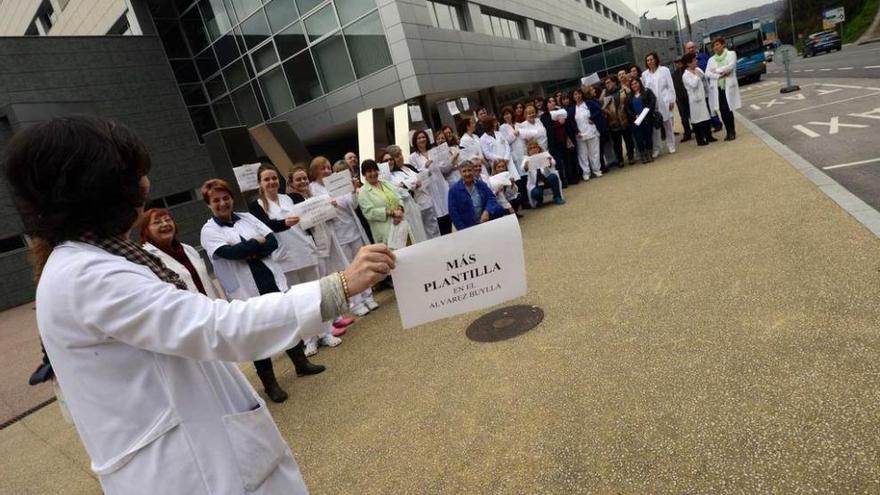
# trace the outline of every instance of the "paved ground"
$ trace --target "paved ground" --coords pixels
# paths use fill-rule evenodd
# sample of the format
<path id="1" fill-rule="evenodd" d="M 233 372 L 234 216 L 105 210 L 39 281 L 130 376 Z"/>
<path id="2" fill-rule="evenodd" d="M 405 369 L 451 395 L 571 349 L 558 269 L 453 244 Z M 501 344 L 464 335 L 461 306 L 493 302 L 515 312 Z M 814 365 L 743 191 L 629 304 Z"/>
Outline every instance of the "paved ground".
<path id="1" fill-rule="evenodd" d="M 846 45 L 840 52 L 822 53 L 815 57 L 810 57 L 805 59 L 800 56 L 796 57 L 791 64 L 792 74 L 795 78 L 805 77 L 814 78 L 835 78 L 839 77 L 856 78 L 880 78 L 880 45 L 876 44 L 860 45 Z M 775 61 L 768 66 L 767 78 L 785 78 L 782 66 Z"/>
<path id="2" fill-rule="evenodd" d="M 0 409 L 0 424 L 7 421 L 54 396 L 51 384 L 44 384 L 33 387 L 27 385 L 28 378 L 40 362 L 41 357 L 39 339 L 35 329 L 33 303 L 29 303 L 0 313 L 0 356 Z"/>
<path id="3" fill-rule="evenodd" d="M 540 327 L 516 339 L 496 344 L 475 344 L 464 338 L 464 328 L 475 316 L 462 317 L 402 332 L 394 305 L 382 294 L 383 307 L 353 330 L 340 348 L 322 351 L 316 359 L 330 367 L 323 375 L 300 379 L 280 360 L 281 382 L 292 394 L 290 402 L 271 407 L 281 429 L 294 450 L 313 493 L 715 493 L 880 492 L 880 242 L 744 128 L 736 141 L 699 149 L 687 142 L 674 157 L 665 157 L 651 165 L 629 167 L 593 182 L 568 188 L 568 205 L 530 213 L 523 222 L 530 291 L 521 301 L 542 306 L 548 315 Z M 79 441 L 53 405 L 0 432 L 0 493 L 99 493 Z"/>

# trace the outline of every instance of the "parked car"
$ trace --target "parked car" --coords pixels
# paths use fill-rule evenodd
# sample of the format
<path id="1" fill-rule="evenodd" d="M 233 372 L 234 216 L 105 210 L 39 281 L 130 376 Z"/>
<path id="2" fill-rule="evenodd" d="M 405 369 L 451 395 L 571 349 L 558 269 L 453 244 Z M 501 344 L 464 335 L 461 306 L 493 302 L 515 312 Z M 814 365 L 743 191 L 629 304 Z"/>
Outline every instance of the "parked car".
<path id="1" fill-rule="evenodd" d="M 821 52 L 830 52 L 834 50 L 840 51 L 842 47 L 841 37 L 837 32 L 833 31 L 823 31 L 809 35 L 804 46 L 802 54 L 804 58 L 815 55 Z"/>

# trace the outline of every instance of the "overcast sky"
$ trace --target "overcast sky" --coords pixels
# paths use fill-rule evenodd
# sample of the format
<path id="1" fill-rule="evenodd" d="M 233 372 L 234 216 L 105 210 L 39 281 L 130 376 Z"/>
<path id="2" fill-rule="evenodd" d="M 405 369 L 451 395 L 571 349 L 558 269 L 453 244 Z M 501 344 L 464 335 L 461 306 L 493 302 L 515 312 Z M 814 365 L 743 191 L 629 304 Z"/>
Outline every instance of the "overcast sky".
<path id="1" fill-rule="evenodd" d="M 687 5 L 688 13 L 692 23 L 711 16 L 727 14 L 757 6 L 772 3 L 772 0 L 685 0 Z M 621 0 L 636 12 L 639 16 L 647 10 L 649 18 L 670 19 L 676 15 L 676 5 L 665 6 L 668 0 Z"/>

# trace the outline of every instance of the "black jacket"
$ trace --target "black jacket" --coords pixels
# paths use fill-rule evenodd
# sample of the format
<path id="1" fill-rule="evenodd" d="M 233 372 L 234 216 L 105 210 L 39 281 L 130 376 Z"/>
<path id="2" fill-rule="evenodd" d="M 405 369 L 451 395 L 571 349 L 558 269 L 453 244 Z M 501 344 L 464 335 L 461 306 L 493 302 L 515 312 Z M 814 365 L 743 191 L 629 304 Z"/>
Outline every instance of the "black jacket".
<path id="1" fill-rule="evenodd" d="M 645 125 L 647 123 L 653 126 L 656 122 L 656 114 L 657 116 L 656 107 L 657 99 L 653 92 L 648 88 L 644 88 L 642 92 L 642 98 L 644 103 L 644 107 L 649 108 L 649 112 L 645 119 L 641 125 Z M 630 118 L 630 122 L 634 123 L 639 113 L 635 111 L 633 104 L 633 96 L 632 93 L 627 101 L 627 113 Z"/>
<path id="2" fill-rule="evenodd" d="M 547 134 L 548 144 L 548 148 L 551 144 L 565 147 L 565 143 L 556 143 L 555 140 L 556 135 L 554 131 L 554 122 L 551 118 L 550 111 L 545 111 L 540 117 L 539 119 L 545 128 Z M 577 128 L 574 119 L 573 112 L 564 109 L 567 113 L 567 117 L 564 126 L 566 135 L 573 143 L 576 142 Z M 563 108 L 557 108 L 558 111 Z"/>

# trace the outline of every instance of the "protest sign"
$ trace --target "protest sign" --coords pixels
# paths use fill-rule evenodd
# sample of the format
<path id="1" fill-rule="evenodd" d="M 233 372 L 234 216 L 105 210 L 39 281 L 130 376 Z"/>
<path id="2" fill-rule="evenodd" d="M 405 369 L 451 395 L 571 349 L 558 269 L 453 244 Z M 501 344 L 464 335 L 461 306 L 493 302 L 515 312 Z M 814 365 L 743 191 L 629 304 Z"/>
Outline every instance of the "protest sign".
<path id="1" fill-rule="evenodd" d="M 396 269 L 392 272 L 395 293 L 403 327 L 407 329 L 436 320 L 490 307 L 526 294 L 527 290 L 525 265 L 521 233 L 517 217 L 510 215 L 480 225 L 407 247 L 396 251 Z"/>
<path id="2" fill-rule="evenodd" d="M 379 178 L 386 181 L 390 180 L 391 176 L 390 164 L 387 162 L 377 163 L 379 170 Z"/>
<path id="3" fill-rule="evenodd" d="M 568 115 L 566 109 L 557 109 L 550 112 L 551 118 L 553 120 L 562 122 L 566 120 Z"/>
<path id="4" fill-rule="evenodd" d="M 647 108 L 643 108 L 643 109 L 639 115 L 636 119 L 634 123 L 635 126 L 640 126 L 648 114 L 649 113 L 649 109 Z"/>
<path id="5" fill-rule="evenodd" d="M 395 250 L 406 247 L 407 240 L 409 235 L 409 225 L 406 220 L 402 220 L 397 224 L 392 224 L 389 229 L 386 244 L 390 249 Z"/>
<path id="6" fill-rule="evenodd" d="M 247 164 L 232 168 L 237 183 L 241 192 L 245 192 L 258 189 L 259 188 L 258 181 L 257 172 L 261 164 L 259 163 L 255 163 L 251 164 Z"/>
<path id="7" fill-rule="evenodd" d="M 331 197 L 327 194 L 310 198 L 293 206 L 294 216 L 300 217 L 299 225 L 304 229 L 308 229 L 314 226 L 332 219 L 336 217 L 336 209 L 331 203 Z"/>
<path id="8" fill-rule="evenodd" d="M 423 121 L 423 118 L 420 106 L 416 105 L 411 105 L 408 107 L 411 121 L 415 122 L 419 122 Z"/>
<path id="9" fill-rule="evenodd" d="M 432 162 L 432 167 L 436 167 L 440 169 L 448 167 L 450 159 L 449 148 L 446 143 L 443 143 L 433 148 L 428 151 L 428 157 Z"/>
<path id="10" fill-rule="evenodd" d="M 335 173 L 324 178 L 324 185 L 331 197 L 336 198 L 350 194 L 355 191 L 352 182 L 352 178 L 350 170 L 343 170 L 343 171 Z"/>
<path id="11" fill-rule="evenodd" d="M 534 170 L 538 169 L 545 170 L 551 167 L 551 156 L 548 152 L 544 152 L 534 155 L 528 156 L 527 159 L 528 170 Z"/>
<path id="12" fill-rule="evenodd" d="M 493 192 L 497 192 L 499 190 L 503 188 L 511 185 L 510 180 L 511 180 L 509 170 L 501 173 L 491 176 L 489 180 L 489 185 Z"/>
<path id="13" fill-rule="evenodd" d="M 591 75 L 581 78 L 581 82 L 582 86 L 591 86 L 600 83 L 599 75 L 596 73 L 591 74 Z"/>
<path id="14" fill-rule="evenodd" d="M 469 101 L 467 97 L 461 97 L 459 100 L 461 104 L 462 111 L 468 111 L 470 107 L 469 106 Z"/>

